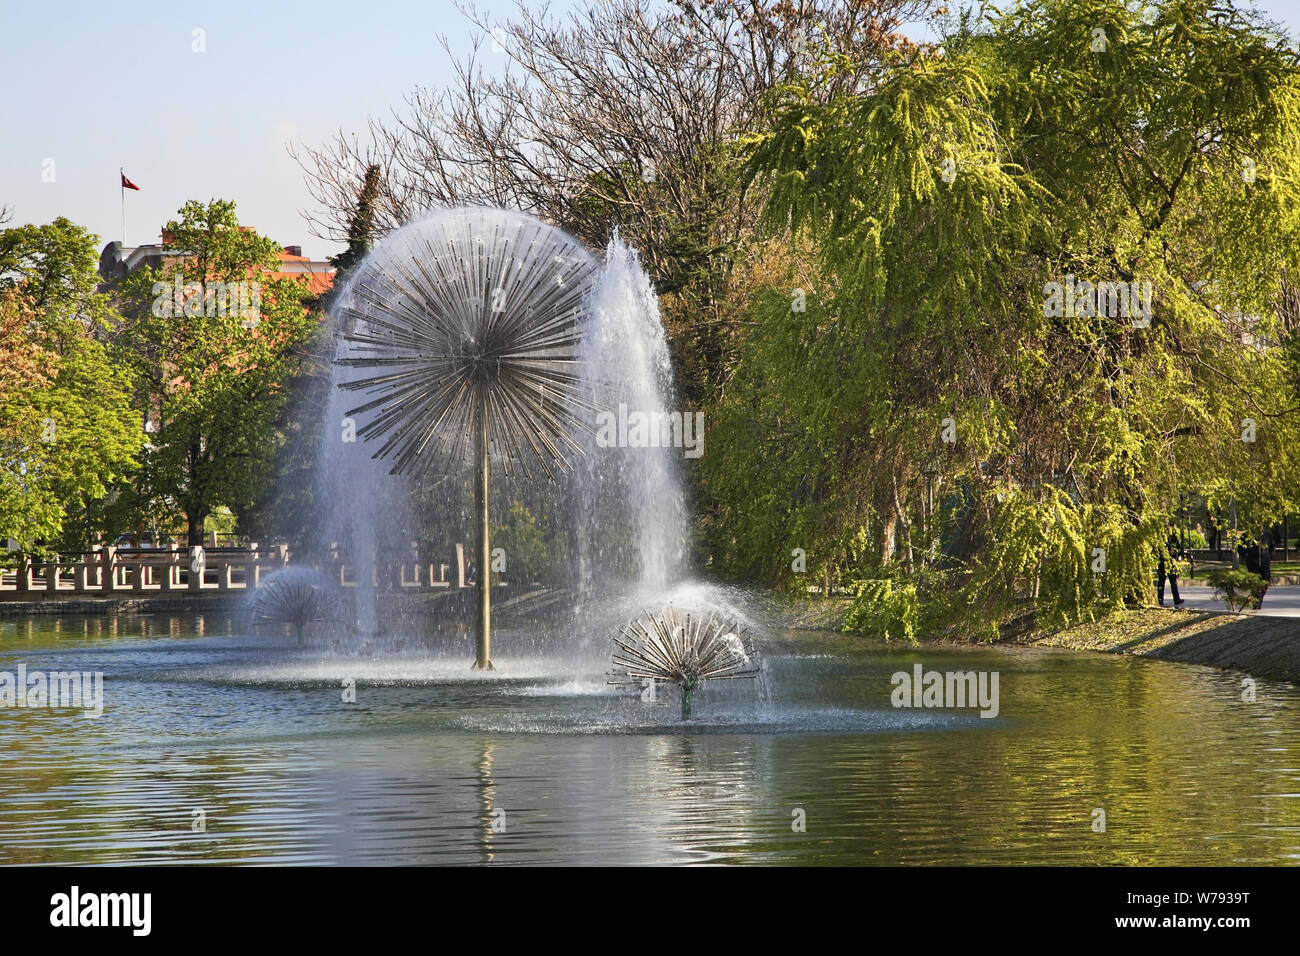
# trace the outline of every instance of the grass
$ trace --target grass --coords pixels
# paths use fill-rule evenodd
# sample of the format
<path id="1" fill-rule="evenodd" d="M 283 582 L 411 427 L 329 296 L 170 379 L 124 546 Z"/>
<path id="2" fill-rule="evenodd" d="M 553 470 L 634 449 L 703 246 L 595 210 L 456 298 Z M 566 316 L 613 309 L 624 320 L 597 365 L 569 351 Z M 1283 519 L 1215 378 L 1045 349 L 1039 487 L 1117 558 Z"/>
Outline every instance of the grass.
<path id="1" fill-rule="evenodd" d="M 1284 561 L 1274 560 L 1269 567 L 1273 579 L 1286 575 L 1300 575 L 1300 561 Z M 1196 562 L 1192 579 L 1202 582 L 1209 572 L 1218 569 L 1231 567 L 1230 562 Z"/>

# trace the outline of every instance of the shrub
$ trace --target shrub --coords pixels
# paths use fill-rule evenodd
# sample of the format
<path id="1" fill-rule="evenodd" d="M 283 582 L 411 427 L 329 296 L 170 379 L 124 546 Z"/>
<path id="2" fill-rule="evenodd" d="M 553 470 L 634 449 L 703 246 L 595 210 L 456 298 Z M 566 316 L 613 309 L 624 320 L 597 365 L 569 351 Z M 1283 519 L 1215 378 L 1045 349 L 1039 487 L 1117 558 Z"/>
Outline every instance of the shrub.
<path id="1" fill-rule="evenodd" d="M 1231 611 L 1240 611 L 1248 607 L 1258 607 L 1267 584 L 1260 576 L 1245 570 L 1217 569 L 1207 574 L 1207 581 Z"/>
<path id="2" fill-rule="evenodd" d="M 856 598 L 845 619 L 844 631 L 882 636 L 886 641 L 898 637 L 915 644 L 920 618 L 920 605 L 915 584 L 897 582 L 889 577 L 861 580 L 855 584 Z"/>

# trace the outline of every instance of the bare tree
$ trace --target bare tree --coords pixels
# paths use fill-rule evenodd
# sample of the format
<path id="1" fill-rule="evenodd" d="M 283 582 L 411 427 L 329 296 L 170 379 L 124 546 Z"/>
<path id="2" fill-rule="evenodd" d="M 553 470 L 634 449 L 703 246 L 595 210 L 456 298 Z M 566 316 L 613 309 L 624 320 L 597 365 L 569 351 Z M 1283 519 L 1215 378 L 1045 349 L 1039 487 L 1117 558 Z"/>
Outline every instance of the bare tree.
<path id="1" fill-rule="evenodd" d="M 638 250 L 660 293 L 681 293 L 682 325 L 701 333 L 736 322 L 724 307 L 726 281 L 744 237 L 751 234 L 762 197 L 749 194 L 740 173 L 739 145 L 745 133 L 761 127 L 766 93 L 820 57 L 847 58 L 858 68 L 816 94 L 828 98 L 847 85 L 869 86 L 884 59 L 910 55 L 916 48 L 896 28 L 935 9 L 930 0 L 724 0 L 711 4 L 674 0 L 666 5 L 645 0 L 593 0 L 562 22 L 520 4 L 513 19 L 496 25 L 470 5 L 459 8 L 479 31 L 471 53 L 455 62 L 455 82 L 448 89 L 415 88 L 391 117 L 371 120 L 364 135 L 341 133 L 322 146 L 293 149 L 319 210 L 306 214 L 314 235 L 345 240 L 355 199 L 367 168 L 380 166 L 383 181 L 374 208 L 375 230 L 380 235 L 426 208 L 454 204 L 481 204 L 529 210 L 598 248 L 615 228 Z M 707 380 L 725 363 L 725 343 L 693 341 L 689 347 L 709 354 Z"/>

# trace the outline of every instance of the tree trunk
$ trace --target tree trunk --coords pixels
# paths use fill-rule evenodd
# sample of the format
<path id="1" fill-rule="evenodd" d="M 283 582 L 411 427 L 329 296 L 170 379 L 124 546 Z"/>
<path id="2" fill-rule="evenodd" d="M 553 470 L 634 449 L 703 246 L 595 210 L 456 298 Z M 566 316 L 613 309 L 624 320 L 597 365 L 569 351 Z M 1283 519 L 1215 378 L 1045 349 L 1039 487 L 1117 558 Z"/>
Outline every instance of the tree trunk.
<path id="1" fill-rule="evenodd" d="M 901 502 L 896 474 L 892 482 L 894 512 L 901 518 L 904 536 L 906 565 L 910 574 L 914 569 L 914 559 L 910 523 L 910 519 Z"/>
<path id="2" fill-rule="evenodd" d="M 1229 537 L 1229 546 L 1232 552 L 1231 556 L 1232 570 L 1240 570 L 1240 557 L 1237 547 L 1238 543 L 1237 536 L 1237 515 L 1235 498 L 1230 500 L 1230 525 L 1231 533 Z"/>
<path id="3" fill-rule="evenodd" d="M 880 562 L 882 566 L 888 565 L 892 559 L 895 543 L 895 531 L 898 515 L 891 513 L 884 515 L 879 539 L 880 543 Z"/>
<path id="4" fill-rule="evenodd" d="M 200 546 L 204 544 L 204 526 L 208 512 L 207 508 L 200 507 L 192 509 L 187 509 L 187 542 L 189 547 Z"/>

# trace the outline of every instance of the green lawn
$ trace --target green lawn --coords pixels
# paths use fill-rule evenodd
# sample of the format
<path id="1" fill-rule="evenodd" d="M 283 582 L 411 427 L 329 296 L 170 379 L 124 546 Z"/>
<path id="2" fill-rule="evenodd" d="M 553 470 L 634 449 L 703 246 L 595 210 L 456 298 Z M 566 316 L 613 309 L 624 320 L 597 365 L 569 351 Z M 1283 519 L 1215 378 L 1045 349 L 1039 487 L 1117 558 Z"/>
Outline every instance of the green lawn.
<path id="1" fill-rule="evenodd" d="M 1275 560 L 1270 565 L 1271 576 L 1275 578 L 1281 575 L 1300 574 L 1300 561 L 1291 561 L 1287 562 Z M 1208 572 L 1216 568 L 1230 566 L 1229 562 L 1196 562 L 1193 577 L 1195 579 L 1203 579 Z"/>

